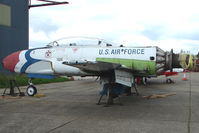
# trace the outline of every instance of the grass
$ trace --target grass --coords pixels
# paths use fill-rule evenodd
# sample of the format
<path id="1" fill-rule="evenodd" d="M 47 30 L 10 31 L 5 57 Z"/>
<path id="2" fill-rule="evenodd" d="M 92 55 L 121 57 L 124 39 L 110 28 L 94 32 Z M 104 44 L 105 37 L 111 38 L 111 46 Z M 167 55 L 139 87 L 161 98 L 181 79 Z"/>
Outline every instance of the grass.
<path id="1" fill-rule="evenodd" d="M 28 77 L 25 75 L 18 75 L 12 76 L 0 75 L 0 88 L 8 88 L 9 86 L 9 80 L 14 78 L 15 79 L 18 86 L 25 86 L 29 85 L 28 82 Z M 34 79 L 32 80 L 33 84 L 43 84 L 50 83 L 61 82 L 70 81 L 70 79 L 61 77 L 58 77 L 54 79 Z"/>

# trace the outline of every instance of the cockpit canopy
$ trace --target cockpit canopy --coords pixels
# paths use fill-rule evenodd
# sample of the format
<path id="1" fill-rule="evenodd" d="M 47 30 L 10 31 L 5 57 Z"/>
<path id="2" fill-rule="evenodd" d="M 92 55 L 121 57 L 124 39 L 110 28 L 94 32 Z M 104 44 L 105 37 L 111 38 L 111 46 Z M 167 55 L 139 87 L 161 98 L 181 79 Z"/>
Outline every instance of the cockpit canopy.
<path id="1" fill-rule="evenodd" d="M 112 46 L 112 44 L 111 44 L 106 41 L 102 39 L 87 37 L 67 37 L 65 38 L 61 38 L 63 39 L 56 40 L 48 44 L 47 47 L 62 46 Z"/>

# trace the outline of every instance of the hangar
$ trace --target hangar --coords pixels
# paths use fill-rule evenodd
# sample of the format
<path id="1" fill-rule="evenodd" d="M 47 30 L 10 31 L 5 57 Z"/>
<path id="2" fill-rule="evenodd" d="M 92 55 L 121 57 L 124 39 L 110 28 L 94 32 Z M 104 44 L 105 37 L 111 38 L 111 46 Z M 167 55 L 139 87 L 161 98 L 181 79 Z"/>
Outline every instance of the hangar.
<path id="1" fill-rule="evenodd" d="M 0 0 L 0 62 L 6 56 L 16 51 L 29 48 L 28 47 L 28 40 L 29 42 L 28 35 L 28 3 L 30 3 L 26 0 L 22 0 L 18 1 L 14 0 Z M 0 73 L 5 73 L 6 71 L 3 67 L 2 63 L 0 63 Z"/>

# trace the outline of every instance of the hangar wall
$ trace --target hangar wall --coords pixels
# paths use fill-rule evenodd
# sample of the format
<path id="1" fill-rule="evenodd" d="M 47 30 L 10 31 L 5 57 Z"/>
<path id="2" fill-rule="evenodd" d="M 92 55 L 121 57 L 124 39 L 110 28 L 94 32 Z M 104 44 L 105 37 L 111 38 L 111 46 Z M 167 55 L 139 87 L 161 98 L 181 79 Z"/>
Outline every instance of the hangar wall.
<path id="1" fill-rule="evenodd" d="M 0 62 L 2 62 L 3 58 L 12 53 L 23 49 L 27 49 L 29 45 L 28 24 L 29 17 L 28 14 L 28 0 L 0 0 Z M 0 74 L 4 73 L 8 73 L 8 71 L 4 69 L 2 63 L 0 63 Z"/>

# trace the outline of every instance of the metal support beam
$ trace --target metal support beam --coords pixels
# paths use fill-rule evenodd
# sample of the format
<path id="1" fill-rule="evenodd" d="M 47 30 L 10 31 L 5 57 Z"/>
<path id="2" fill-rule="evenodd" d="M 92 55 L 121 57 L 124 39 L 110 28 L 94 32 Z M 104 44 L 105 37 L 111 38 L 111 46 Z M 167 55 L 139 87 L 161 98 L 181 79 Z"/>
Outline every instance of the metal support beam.
<path id="1" fill-rule="evenodd" d="M 31 5 L 31 0 L 29 2 L 29 8 L 36 7 L 50 6 L 55 5 L 68 4 L 70 3 L 65 1 L 63 2 L 59 2 L 47 0 L 36 0 L 38 1 L 47 2 L 43 4 L 39 4 Z"/>

